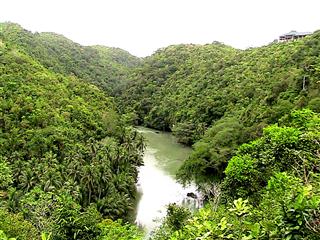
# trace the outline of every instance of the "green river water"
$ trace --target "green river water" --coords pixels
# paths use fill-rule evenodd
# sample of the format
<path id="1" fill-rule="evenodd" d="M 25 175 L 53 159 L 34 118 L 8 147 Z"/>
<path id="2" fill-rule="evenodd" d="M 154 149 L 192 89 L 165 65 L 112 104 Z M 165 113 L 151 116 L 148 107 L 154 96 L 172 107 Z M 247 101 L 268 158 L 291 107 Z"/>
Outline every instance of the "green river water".
<path id="1" fill-rule="evenodd" d="M 189 192 L 196 192 L 195 186 L 189 186 L 185 188 L 175 180 L 175 174 L 183 162 L 189 155 L 191 151 L 191 148 L 183 146 L 177 142 L 175 137 L 171 133 L 161 132 L 139 126 L 138 130 L 146 138 L 147 146 L 144 157 L 144 166 L 140 167 L 139 172 L 139 177 L 137 186 L 138 190 L 141 195 L 137 208 L 136 223 L 145 228 L 148 233 L 160 224 L 160 219 L 164 217 L 166 212 L 166 207 L 169 203 L 186 204 L 192 203 L 193 199 L 190 199 L 185 195 Z"/>

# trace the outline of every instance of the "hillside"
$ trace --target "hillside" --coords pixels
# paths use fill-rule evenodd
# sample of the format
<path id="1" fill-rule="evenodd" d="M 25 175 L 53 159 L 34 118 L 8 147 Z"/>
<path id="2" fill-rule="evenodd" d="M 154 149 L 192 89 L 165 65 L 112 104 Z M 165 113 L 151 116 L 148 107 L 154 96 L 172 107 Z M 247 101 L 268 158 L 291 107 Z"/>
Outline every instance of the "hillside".
<path id="1" fill-rule="evenodd" d="M 124 119 L 116 113 L 113 100 L 95 86 L 87 83 L 73 76 L 65 76 L 48 69 L 26 53 L 24 49 L 14 41 L 10 41 L 0 32 L 0 180 L 0 228 L 10 237 L 21 239 L 40 239 L 41 234 L 50 234 L 53 239 L 90 239 L 107 236 L 117 238 L 117 231 L 121 232 L 130 231 L 138 236 L 140 233 L 133 227 L 106 219 L 120 219 L 129 220 L 136 196 L 137 167 L 141 165 L 144 145 L 142 138 L 130 127 L 126 125 Z"/>
<path id="2" fill-rule="evenodd" d="M 261 136 L 262 128 L 277 121 L 281 117 L 294 109 L 309 107 L 315 111 L 319 112 L 320 107 L 320 86 L 319 82 L 320 74 L 319 56 L 320 52 L 320 32 L 315 33 L 305 39 L 284 43 L 277 43 L 258 48 L 244 50 L 237 50 L 219 43 L 204 45 L 178 45 L 159 50 L 153 55 L 145 60 L 143 66 L 137 70 L 131 83 L 122 96 L 121 103 L 124 112 L 133 112 L 132 116 L 138 124 L 142 124 L 154 128 L 172 131 L 179 138 L 180 142 L 190 145 L 194 143 L 194 152 L 181 171 L 180 177 L 184 180 L 206 181 L 215 177 L 222 177 L 226 163 L 240 144 Z"/>
<path id="3" fill-rule="evenodd" d="M 151 239 L 319 239 L 320 205 L 319 165 L 320 121 L 320 31 L 297 41 L 270 44 L 263 47 L 239 50 L 218 42 L 204 45 L 188 44 L 173 45 L 158 50 L 150 57 L 139 59 L 121 49 L 102 46 L 82 46 L 56 33 L 32 33 L 13 23 L 0 23 L 0 239 L 15 237 L 19 239 L 143 239 L 142 232 L 130 223 L 136 202 L 136 183 L 145 145 L 144 139 L 129 123 L 172 132 L 180 142 L 193 148 L 191 155 L 184 163 L 177 174 L 178 180 L 184 184 L 192 182 L 198 186 L 206 203 L 202 209 L 193 213 L 174 204 L 168 206 L 168 214 L 161 226 L 152 234 Z"/>
<path id="4" fill-rule="evenodd" d="M 254 239 L 302 239 L 314 240 L 319 239 L 320 233 L 320 173 L 319 165 L 320 133 L 320 114 L 315 113 L 308 109 L 294 111 L 280 119 L 279 123 L 264 128 L 262 136 L 251 142 L 241 145 L 229 162 L 224 172 L 226 176 L 222 181 L 204 185 L 209 195 L 206 206 L 195 212 L 191 213 L 188 209 L 172 204 L 168 206 L 167 216 L 161 225 L 152 236 L 152 240 L 219 239 L 247 240 Z"/>
<path id="5" fill-rule="evenodd" d="M 32 33 L 13 23 L 0 23 L 0 31 L 3 39 L 15 44 L 21 49 L 44 66 L 52 71 L 66 75 L 73 75 L 96 85 L 110 94 L 117 94 L 120 85 L 124 84 L 131 69 L 139 65 L 142 60 L 121 49 L 115 48 L 111 48 L 100 46 L 82 46 L 68 39 L 61 35 L 54 33 Z"/>

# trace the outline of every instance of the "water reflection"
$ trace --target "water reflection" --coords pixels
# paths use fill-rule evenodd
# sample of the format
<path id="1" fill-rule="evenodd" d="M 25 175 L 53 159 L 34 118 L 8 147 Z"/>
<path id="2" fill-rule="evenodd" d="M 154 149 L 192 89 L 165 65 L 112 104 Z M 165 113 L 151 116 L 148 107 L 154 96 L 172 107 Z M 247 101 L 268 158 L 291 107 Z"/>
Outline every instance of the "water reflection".
<path id="1" fill-rule="evenodd" d="M 144 166 L 140 167 L 137 186 L 141 196 L 137 209 L 136 223 L 144 227 L 148 233 L 161 223 L 158 221 L 166 215 L 166 206 L 170 203 L 184 204 L 194 208 L 198 207 L 199 203 L 198 199 L 193 198 L 194 196 L 188 198 L 187 193 L 196 193 L 196 189 L 195 186 L 189 186 L 185 188 L 174 179 L 174 174 L 183 161 L 190 154 L 190 149 L 184 147 L 176 142 L 170 134 L 166 133 L 157 133 L 156 132 L 143 128 L 140 130 L 148 140 L 147 147 L 144 157 Z M 170 152 L 174 151 L 173 158 L 170 158 Z"/>

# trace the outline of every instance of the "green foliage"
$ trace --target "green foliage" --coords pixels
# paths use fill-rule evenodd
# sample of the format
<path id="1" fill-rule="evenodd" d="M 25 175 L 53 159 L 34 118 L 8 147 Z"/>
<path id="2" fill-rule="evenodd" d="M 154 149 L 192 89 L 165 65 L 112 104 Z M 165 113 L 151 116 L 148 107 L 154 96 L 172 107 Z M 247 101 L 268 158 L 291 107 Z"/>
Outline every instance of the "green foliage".
<path id="1" fill-rule="evenodd" d="M 171 130 L 175 124 L 177 133 L 184 129 L 187 131 L 183 134 L 178 134 L 181 141 L 188 143 L 193 142 L 198 139 L 203 132 L 201 127 L 211 123 L 213 119 L 216 119 L 222 116 L 225 110 L 223 103 L 215 103 L 211 98 L 201 103 L 199 91 L 204 90 L 208 85 L 208 79 L 203 79 L 209 77 L 208 71 L 206 74 L 207 68 L 215 68 L 207 60 L 220 62 L 225 55 L 235 56 L 236 50 L 219 43 L 202 46 L 189 44 L 173 46 L 158 50 L 154 55 L 145 59 L 143 65 L 135 71 L 131 78 L 126 90 L 120 97 L 120 107 L 125 112 L 133 110 L 144 124 L 158 129 Z M 200 80 L 195 83 L 194 79 Z"/>
<path id="2" fill-rule="evenodd" d="M 223 203 L 214 191 L 209 191 L 208 200 L 215 200 L 191 216 L 189 211 L 174 205 L 168 206 L 168 215 L 163 224 L 152 236 L 156 239 L 319 239 L 320 191 L 319 163 L 320 121 L 319 113 L 320 43 L 320 32 L 294 42 L 271 44 L 267 46 L 245 50 L 237 50 L 217 42 L 205 45 L 177 45 L 161 49 L 143 61 L 122 50 L 100 46 L 84 47 L 54 33 L 31 33 L 15 24 L 0 23 L 0 234 L 0 238 L 39 239 L 142 239 L 142 233 L 135 227 L 126 222 L 134 206 L 136 193 L 137 167 L 142 166 L 143 138 L 127 124 L 142 124 L 158 129 L 173 131 L 181 143 L 194 146 L 194 151 L 177 174 L 182 183 L 195 182 L 200 186 L 209 186 L 221 183 Z M 117 109 L 113 99 L 88 82 L 92 83 L 116 97 Z M 118 109 L 125 114 L 121 116 L 116 113 Z M 311 108 L 293 112 L 304 107 Z"/>
<path id="3" fill-rule="evenodd" d="M 188 123 L 182 122 L 184 123 L 178 123 L 172 127 L 172 131 L 173 133 L 177 138 L 179 142 L 183 144 L 190 145 L 198 140 L 199 140 L 199 136 L 203 135 L 205 129 L 204 125 L 198 124 Z"/>
<path id="4" fill-rule="evenodd" d="M 315 112 L 320 113 L 320 98 L 318 97 L 316 98 L 315 98 L 311 100 L 310 101 L 308 105 L 309 108 Z"/>
<path id="5" fill-rule="evenodd" d="M 5 233 L 1 230 L 0 231 L 0 240 L 16 240 L 16 238 L 8 238 Z"/>
<path id="6" fill-rule="evenodd" d="M 264 214 L 264 218 L 261 222 L 262 226 L 265 227 L 268 232 L 270 237 L 280 237 L 284 239 L 316 239 L 319 232 L 315 232 L 310 226 L 315 222 L 314 215 L 319 215 L 319 206 L 320 202 L 319 193 L 319 189 L 312 181 L 306 184 L 302 183 L 301 179 L 289 175 L 285 173 L 278 173 L 268 181 L 267 192 L 263 195 L 263 199 L 260 205 L 261 211 L 268 211 L 268 209 L 273 209 L 268 214 Z"/>
<path id="7" fill-rule="evenodd" d="M 168 225 L 170 226 L 175 230 L 177 230 L 181 228 L 189 217 L 190 217 L 191 214 L 189 210 L 185 208 L 178 206 L 175 204 L 169 204 L 168 208 L 167 209 L 167 216 L 166 220 Z"/>
<path id="8" fill-rule="evenodd" d="M 39 239 L 39 233 L 35 227 L 28 221 L 24 220 L 24 219 L 21 213 L 17 214 L 11 213 L 2 208 L 0 208 L 0 229 L 5 233 L 8 238 L 17 238 L 22 240 Z"/>
<path id="9" fill-rule="evenodd" d="M 81 46 L 54 34 L 32 34 L 13 24 L 1 24 L 0 33 L 1 44 L 0 67 L 0 205 L 7 209 L 8 216 L 0 219 L 0 227 L 7 235 L 21 239 L 38 239 L 42 233 L 53 239 L 94 239 L 101 233 L 97 225 L 105 218 L 130 220 L 130 214 L 135 203 L 137 178 L 138 172 L 137 167 L 142 165 L 142 156 L 144 148 L 143 138 L 132 128 L 128 126 L 125 119 L 118 115 L 112 99 L 96 87 L 73 76 L 65 76 L 57 73 L 69 74 L 77 69 L 84 70 L 74 75 L 85 78 L 90 76 L 81 76 L 85 71 L 92 72 L 87 65 L 80 66 L 76 64 L 74 68 L 66 69 L 57 69 L 61 66 L 68 68 L 72 66 L 71 62 L 79 60 L 83 55 L 72 56 L 68 49 L 72 48 L 71 52 L 80 50 Z M 47 55 L 41 52 L 52 48 L 41 48 L 47 39 L 49 46 L 57 46 L 57 55 L 53 55 L 47 59 L 54 64 L 50 67 L 43 62 Z M 14 213 L 19 213 L 21 225 L 15 225 Z M 29 225 L 32 230 L 28 233 L 24 232 Z M 94 56 L 86 58 L 96 61 Z M 64 54 L 61 48 L 67 47 Z M 54 60 L 59 55 L 62 59 Z"/>
<path id="10" fill-rule="evenodd" d="M 99 232 L 97 226 L 102 220 L 102 216 L 93 205 L 89 207 L 84 211 L 81 211 L 81 206 L 73 200 L 69 194 L 61 193 L 59 195 L 45 192 L 36 187 L 28 193 L 20 200 L 22 212 L 25 219 L 32 223 L 38 230 L 40 232 L 47 232 L 55 238 L 53 239 L 91 239 L 98 235 Z"/>
<path id="11" fill-rule="evenodd" d="M 127 224 L 124 224 L 120 221 L 104 220 L 103 222 L 99 224 L 100 232 L 101 230 L 100 236 L 96 239 L 101 240 L 112 240 L 116 239 L 123 240 L 129 240 L 127 239 L 134 240 L 142 240 L 143 238 L 143 233 L 135 226 Z"/>
<path id="12" fill-rule="evenodd" d="M 1 23 L 1 33 L 3 40 L 14 44 L 20 48 L 34 59 L 41 63 L 45 67 L 55 72 L 67 75 L 73 75 L 96 85 L 105 90 L 110 94 L 118 94 L 122 85 L 126 84 L 127 78 L 133 67 L 140 65 L 140 59 L 121 49 L 117 48 L 112 48 L 101 46 L 82 46 L 68 39 L 61 35 L 53 33 L 32 33 L 20 27 L 19 25 L 11 23 Z"/>
<path id="13" fill-rule="evenodd" d="M 320 235 L 318 226 L 320 201 L 319 192 L 318 176 L 313 180 L 316 180 L 304 185 L 300 179 L 289 175 L 285 173 L 278 173 L 270 179 L 263 195 L 261 203 L 257 206 L 250 205 L 248 200 L 244 200 L 241 198 L 234 200 L 232 204 L 224 205 L 220 205 L 216 211 L 209 203 L 205 208 L 201 209 L 185 222 L 183 226 L 178 229 L 174 229 L 169 225 L 163 225 L 154 235 L 151 239 L 169 239 L 173 240 L 184 239 L 240 239 L 244 240 L 255 239 L 318 239 Z"/>
<path id="14" fill-rule="evenodd" d="M 51 232 L 50 234 L 46 233 L 42 233 L 41 236 L 41 240 L 50 240 L 52 235 L 51 236 Z"/>
<path id="15" fill-rule="evenodd" d="M 136 123 L 163 130 L 171 131 L 177 136 L 179 141 L 188 145 L 194 144 L 195 151 L 185 163 L 180 172 L 179 176 L 183 182 L 190 181 L 203 182 L 210 181 L 214 178 L 222 179 L 224 175 L 223 171 L 237 148 L 242 144 L 261 136 L 263 127 L 276 123 L 280 118 L 289 113 L 294 109 L 300 109 L 307 106 L 317 112 L 320 92 L 319 83 L 320 73 L 319 54 L 320 36 L 318 32 L 308 37 L 297 41 L 272 44 L 262 47 L 248 49 L 244 51 L 235 49 L 217 42 L 205 45 L 194 45 L 190 44 L 170 46 L 159 50 L 151 56 L 145 59 L 142 66 L 134 71 L 130 81 L 122 95 L 117 99 L 119 107 L 123 112 L 133 112 L 138 118 Z M 218 141 L 208 133 L 213 128 L 217 127 L 222 123 L 227 122 L 231 119 L 238 122 L 238 128 L 235 126 L 217 133 Z M 203 156 L 204 147 L 207 153 Z"/>
<path id="16" fill-rule="evenodd" d="M 233 155 L 239 143 L 242 143 L 243 126 L 235 119 L 231 118 L 229 119 L 223 119 L 219 121 L 213 126 L 207 130 L 203 138 L 194 145 L 194 150 L 189 158 L 182 166 L 178 173 L 178 178 L 184 183 L 194 180 L 198 184 L 220 180 L 224 176 L 223 172 L 227 164 L 228 159 Z"/>
<path id="17" fill-rule="evenodd" d="M 13 181 L 12 172 L 6 161 L 0 156 L 0 190 L 2 189 L 6 189 Z"/>
<path id="18" fill-rule="evenodd" d="M 281 120 L 283 126 L 272 125 L 264 129 L 263 136 L 259 139 L 247 144 L 243 144 L 239 149 L 237 155 L 230 160 L 225 171 L 226 177 L 223 183 L 223 187 L 228 195 L 234 198 L 243 197 L 247 197 L 260 194 L 259 190 L 264 187 L 269 179 L 275 172 L 282 171 L 286 171 L 291 172 L 298 176 L 306 182 L 311 172 L 318 172 L 319 158 L 318 152 L 320 135 L 319 136 L 320 126 L 320 119 L 318 115 L 309 110 L 293 111 L 288 117 Z"/>
<path id="19" fill-rule="evenodd" d="M 179 216 L 167 216 L 163 225 L 153 234 L 153 239 L 240 239 L 244 240 L 253 239 L 319 239 L 320 235 L 319 221 L 320 211 L 320 181 L 319 166 L 320 120 L 319 115 L 308 109 L 295 111 L 281 119 L 279 125 L 272 125 L 264 129 L 262 137 L 251 142 L 240 146 L 236 155 L 231 158 L 225 170 L 225 177 L 221 185 L 222 189 L 223 201 L 219 202 L 214 201 L 210 202 L 202 209 L 186 220 L 179 228 L 175 228 L 175 220 L 179 221 Z M 206 154 L 208 150 L 204 148 L 201 153 Z"/>
<path id="20" fill-rule="evenodd" d="M 243 216 L 247 214 L 249 214 L 250 207 L 247 205 L 248 201 L 249 200 L 243 200 L 242 198 L 238 198 L 240 199 L 234 200 L 233 204 L 234 202 L 234 208 L 230 208 L 229 211 L 231 212 L 235 212 L 235 214 L 239 216 Z"/>
<path id="21" fill-rule="evenodd" d="M 232 158 L 229 162 L 227 167 L 225 171 L 226 177 L 224 180 L 224 185 L 223 185 L 226 189 L 230 189 L 230 191 L 226 190 L 226 191 L 236 195 L 238 197 L 245 197 L 250 196 L 258 192 L 263 184 L 265 183 L 264 177 L 258 169 L 258 163 L 257 159 L 254 159 L 247 155 L 242 156 L 236 156 Z"/>

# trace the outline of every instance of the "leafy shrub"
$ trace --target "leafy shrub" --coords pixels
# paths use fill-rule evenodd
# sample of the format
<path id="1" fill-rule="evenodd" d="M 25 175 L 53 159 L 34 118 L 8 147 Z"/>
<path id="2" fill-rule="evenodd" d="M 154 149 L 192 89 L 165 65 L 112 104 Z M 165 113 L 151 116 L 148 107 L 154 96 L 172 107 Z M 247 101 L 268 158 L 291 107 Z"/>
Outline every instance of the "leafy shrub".
<path id="1" fill-rule="evenodd" d="M 15 238 L 25 240 L 35 239 L 39 239 L 40 235 L 38 231 L 31 223 L 27 221 L 23 218 L 22 214 L 14 214 L 0 208 L 0 229 L 5 233 L 8 238 Z"/>
<path id="2" fill-rule="evenodd" d="M 252 197 L 252 195 L 260 195 L 259 191 L 265 186 L 269 178 L 279 171 L 287 171 L 292 172 L 306 181 L 311 172 L 318 172 L 319 157 L 317 152 L 319 148 L 319 140 L 320 120 L 315 113 L 309 110 L 304 110 L 300 111 L 295 111 L 286 119 L 282 119 L 282 126 L 272 125 L 263 130 L 264 134 L 261 138 L 247 144 L 243 144 L 239 149 L 237 155 L 230 160 L 225 171 L 226 177 L 223 182 L 223 187 L 226 193 L 234 198 L 241 197 Z"/>
<path id="3" fill-rule="evenodd" d="M 97 239 L 100 240 L 112 240 L 116 239 L 123 240 L 129 240 L 127 239 L 134 240 L 142 240 L 143 238 L 143 232 L 139 230 L 136 226 L 128 224 L 124 224 L 121 220 L 116 221 L 108 220 L 104 220 L 103 222 L 98 225 L 98 226 L 100 230 L 100 234 Z"/>
<path id="4" fill-rule="evenodd" d="M 3 157 L 0 156 L 0 190 L 3 190 L 7 188 L 11 183 L 12 185 L 13 180 L 12 171 L 8 164 Z"/>

